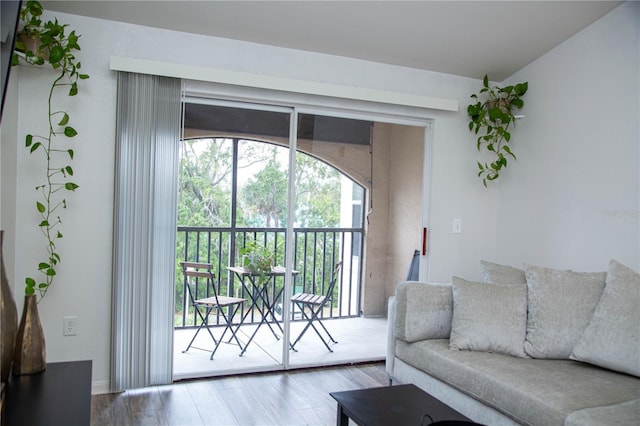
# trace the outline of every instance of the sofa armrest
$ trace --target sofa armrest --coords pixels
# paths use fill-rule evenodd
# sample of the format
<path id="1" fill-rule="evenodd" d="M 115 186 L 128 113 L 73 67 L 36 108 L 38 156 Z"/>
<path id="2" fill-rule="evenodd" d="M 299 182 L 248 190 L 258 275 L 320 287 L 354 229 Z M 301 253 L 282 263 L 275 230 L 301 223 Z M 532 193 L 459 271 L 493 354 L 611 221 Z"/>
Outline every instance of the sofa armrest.
<path id="1" fill-rule="evenodd" d="M 449 338 L 451 331 L 451 325 L 453 310 L 453 301 L 452 286 L 448 284 L 438 284 L 415 282 L 403 282 L 397 285 L 395 296 L 395 308 L 394 333 L 395 337 L 408 342 L 413 342 L 426 339 L 442 339 Z"/>

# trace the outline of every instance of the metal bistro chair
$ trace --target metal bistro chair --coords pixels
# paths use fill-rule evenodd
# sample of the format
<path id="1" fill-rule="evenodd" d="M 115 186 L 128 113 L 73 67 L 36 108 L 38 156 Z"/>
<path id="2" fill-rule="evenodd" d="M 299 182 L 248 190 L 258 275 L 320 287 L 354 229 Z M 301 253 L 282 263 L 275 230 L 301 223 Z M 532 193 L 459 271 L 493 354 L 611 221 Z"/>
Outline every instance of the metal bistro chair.
<path id="1" fill-rule="evenodd" d="M 329 342 L 337 343 L 322 322 L 319 315 L 324 306 L 333 300 L 333 290 L 338 279 L 342 264 L 342 260 L 335 265 L 332 277 L 324 295 L 319 295 L 307 293 L 300 293 L 292 296 L 291 301 L 299 307 L 303 316 L 307 321 L 307 323 L 290 348 L 295 350 L 295 346 L 310 327 L 312 327 L 329 351 L 333 352 L 329 345 Z M 328 341 L 324 338 L 318 329 L 314 324 L 314 320 L 319 324 L 328 336 Z M 308 308 L 309 314 L 307 312 L 304 308 Z"/>
<path id="2" fill-rule="evenodd" d="M 187 352 L 191 347 L 199 332 L 204 328 L 206 329 L 213 340 L 215 345 L 210 357 L 212 359 L 219 346 L 228 330 L 233 334 L 231 338 L 235 340 L 242 351 L 243 348 L 236 334 L 241 324 L 241 322 L 234 327 L 233 322 L 234 317 L 238 310 L 247 299 L 218 295 L 219 290 L 216 285 L 216 279 L 215 274 L 211 271 L 212 265 L 208 263 L 190 262 L 181 262 L 181 265 L 185 280 L 185 286 L 189 294 L 189 297 L 195 311 L 201 322 L 195 334 L 187 347 L 183 352 Z M 219 339 L 216 339 L 209 327 L 209 315 L 215 309 L 223 318 L 225 323 L 225 327 L 223 332 Z M 197 298 L 195 281 L 199 278 L 206 279 L 207 288 L 213 289 L 213 296 L 201 299 Z M 193 347 L 197 349 L 208 350 L 201 348 Z"/>

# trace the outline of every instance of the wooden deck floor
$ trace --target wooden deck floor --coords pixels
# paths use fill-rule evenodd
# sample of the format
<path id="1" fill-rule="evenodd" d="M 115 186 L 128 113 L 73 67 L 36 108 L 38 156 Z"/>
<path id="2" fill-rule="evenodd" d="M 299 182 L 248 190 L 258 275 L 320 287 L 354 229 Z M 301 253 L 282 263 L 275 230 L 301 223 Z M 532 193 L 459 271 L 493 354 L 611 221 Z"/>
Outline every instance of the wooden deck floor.
<path id="1" fill-rule="evenodd" d="M 157 386 L 115 394 L 93 395 L 92 400 L 91 424 L 95 426 L 164 425 L 181 426 L 206 425 L 331 425 L 336 423 L 336 402 L 329 394 L 330 392 L 383 386 L 387 384 L 384 363 L 378 362 L 356 365 L 295 370 L 267 373 L 220 377 L 179 382 L 172 385 Z"/>

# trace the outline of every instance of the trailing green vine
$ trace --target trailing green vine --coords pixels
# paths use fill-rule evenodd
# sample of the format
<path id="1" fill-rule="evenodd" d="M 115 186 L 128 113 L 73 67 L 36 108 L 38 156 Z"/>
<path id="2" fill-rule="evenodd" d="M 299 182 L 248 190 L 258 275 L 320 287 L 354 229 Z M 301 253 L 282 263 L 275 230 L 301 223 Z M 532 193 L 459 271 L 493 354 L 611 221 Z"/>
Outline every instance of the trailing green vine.
<path id="1" fill-rule="evenodd" d="M 81 63 L 75 59 L 74 51 L 80 51 L 78 43 L 79 36 L 73 31 L 66 33 L 68 25 L 59 24 L 57 20 L 43 22 L 41 16 L 44 10 L 38 1 L 27 1 L 21 10 L 18 36 L 11 65 L 17 65 L 22 61 L 35 66 L 49 65 L 58 72 L 48 92 L 48 133 L 44 135 L 26 134 L 25 146 L 33 154 L 38 153 L 44 156 L 45 164 L 45 182 L 35 188 L 41 195 L 35 206 L 40 218 L 38 226 L 46 242 L 46 259 L 38 262 L 37 270 L 39 278 L 27 277 L 25 281 L 25 295 L 33 295 L 38 291 L 41 300 L 46 294 L 56 275 L 56 269 L 61 259 L 55 243 L 64 236 L 60 231 L 61 219 L 61 210 L 67 208 L 67 201 L 63 194 L 67 191 L 75 191 L 79 186 L 70 180 L 74 173 L 70 163 L 74 156 L 73 149 L 59 147 L 62 142 L 77 135 L 77 131 L 70 125 L 70 115 L 65 111 L 54 108 L 54 95 L 59 89 L 68 88 L 68 96 L 76 96 L 78 92 L 78 81 L 90 77 L 80 72 Z"/>
<path id="2" fill-rule="evenodd" d="M 484 75 L 483 86 L 478 95 L 474 94 L 470 95 L 476 102 L 469 105 L 467 109 L 468 115 L 471 119 L 468 129 L 478 135 L 477 142 L 477 149 L 481 152 L 481 147 L 485 146 L 487 150 L 495 155 L 495 159 L 490 164 L 477 162 L 479 171 L 478 176 L 483 178 L 483 185 L 487 187 L 487 181 L 492 181 L 498 178 L 502 169 L 507 167 L 507 156 L 512 157 L 515 161 L 516 157 L 508 145 L 511 139 L 510 126 L 515 123 L 514 109 L 521 109 L 525 105 L 522 99 L 528 88 L 528 82 L 521 83 L 504 87 L 490 87 L 488 76 Z M 481 95 L 485 99 L 480 99 Z"/>

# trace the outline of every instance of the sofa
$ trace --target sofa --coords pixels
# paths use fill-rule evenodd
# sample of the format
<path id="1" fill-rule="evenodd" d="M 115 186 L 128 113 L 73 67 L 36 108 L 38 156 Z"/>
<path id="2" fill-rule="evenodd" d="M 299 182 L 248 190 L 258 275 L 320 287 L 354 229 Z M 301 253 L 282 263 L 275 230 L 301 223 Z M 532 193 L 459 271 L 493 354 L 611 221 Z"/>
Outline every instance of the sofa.
<path id="1" fill-rule="evenodd" d="M 476 422 L 488 425 L 640 425 L 640 274 L 613 259 L 605 272 L 578 272 L 526 265 L 522 269 L 481 260 L 482 282 L 474 282 L 456 276 L 447 284 L 404 282 L 398 284 L 394 295 L 389 300 L 386 369 L 390 382 L 412 383 Z"/>

